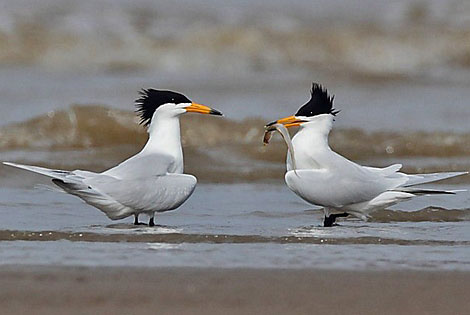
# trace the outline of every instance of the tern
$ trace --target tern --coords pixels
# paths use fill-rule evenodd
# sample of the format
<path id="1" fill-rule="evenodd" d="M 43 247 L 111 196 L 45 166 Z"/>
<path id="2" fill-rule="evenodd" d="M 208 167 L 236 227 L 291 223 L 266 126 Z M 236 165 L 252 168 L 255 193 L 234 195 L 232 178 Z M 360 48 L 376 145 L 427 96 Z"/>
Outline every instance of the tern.
<path id="1" fill-rule="evenodd" d="M 154 218 L 155 212 L 162 212 L 176 209 L 186 201 L 194 191 L 197 181 L 195 176 L 183 174 L 183 155 L 180 134 L 180 124 L 179 117 L 183 114 L 189 112 L 222 116 L 222 112 L 200 104 L 194 103 L 182 94 L 173 91 L 150 89 L 142 89 L 140 93 L 140 98 L 136 100 L 136 111 L 140 116 L 141 122 L 147 129 L 149 136 L 148 141 L 140 152 L 114 167 L 101 173 L 79 170 L 70 171 L 50 169 L 7 162 L 2 164 L 41 174 L 52 178 L 52 182 L 68 193 L 76 196 L 102 211 L 111 220 L 121 219 L 134 215 L 134 224 L 139 225 L 138 215 L 143 213 L 149 216 L 149 226 L 154 226 Z"/>
<path id="2" fill-rule="evenodd" d="M 363 166 L 349 160 L 335 152 L 329 147 L 328 137 L 333 125 L 334 117 L 340 112 L 333 108 L 333 97 L 319 84 L 313 82 L 310 100 L 298 110 L 296 114 L 270 123 L 265 126 L 267 134 L 275 129 L 279 130 L 288 144 L 287 165 L 287 171 L 285 175 L 285 181 L 290 190 L 311 204 L 324 207 L 324 226 L 328 227 L 333 225 L 337 217 L 344 217 L 352 215 L 365 221 L 371 212 L 388 207 L 400 201 L 419 195 L 442 194 L 455 194 L 456 191 L 437 190 L 417 188 L 413 186 L 437 181 L 461 175 L 468 174 L 468 172 L 448 172 L 428 174 L 406 174 L 400 171 L 402 164 L 396 164 L 383 168 Z M 288 133 L 284 133 L 278 127 L 287 128 L 298 126 L 299 130 L 291 140 Z M 269 138 L 265 135 L 265 144 Z"/>

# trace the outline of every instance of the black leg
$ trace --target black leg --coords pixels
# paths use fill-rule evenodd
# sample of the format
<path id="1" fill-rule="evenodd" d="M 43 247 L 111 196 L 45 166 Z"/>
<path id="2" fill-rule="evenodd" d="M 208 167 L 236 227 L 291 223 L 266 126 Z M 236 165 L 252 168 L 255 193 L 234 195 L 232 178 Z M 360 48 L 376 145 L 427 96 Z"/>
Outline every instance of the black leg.
<path id="1" fill-rule="evenodd" d="M 324 221 L 324 227 L 330 227 L 332 226 L 336 219 L 333 214 L 329 216 L 325 216 Z"/>
<path id="2" fill-rule="evenodd" d="M 151 217 L 149 220 L 149 226 L 151 227 L 155 226 L 154 221 L 154 217 Z"/>
<path id="3" fill-rule="evenodd" d="M 324 227 L 329 227 L 333 226 L 336 220 L 336 218 L 341 217 L 346 217 L 350 215 L 347 213 L 341 213 L 339 214 L 330 214 L 330 216 L 324 218 Z"/>
<path id="4" fill-rule="evenodd" d="M 144 223 L 139 222 L 138 218 L 138 214 L 135 214 L 134 225 L 147 225 Z"/>

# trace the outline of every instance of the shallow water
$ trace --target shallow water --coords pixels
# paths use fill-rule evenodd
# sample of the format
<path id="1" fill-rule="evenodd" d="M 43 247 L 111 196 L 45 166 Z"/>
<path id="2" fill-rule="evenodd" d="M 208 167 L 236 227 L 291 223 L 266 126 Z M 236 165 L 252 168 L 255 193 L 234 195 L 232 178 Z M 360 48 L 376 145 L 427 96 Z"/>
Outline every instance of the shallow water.
<path id="1" fill-rule="evenodd" d="M 392 211 L 379 213 L 368 222 L 351 219 L 341 221 L 339 226 L 328 228 L 321 227 L 322 212 L 301 201 L 283 185 L 261 184 L 232 184 L 228 185 L 200 184 L 192 197 L 179 210 L 157 215 L 157 227 L 133 226 L 131 218 L 113 223 L 98 211 L 74 197 L 59 193 L 27 188 L 7 188 L 0 191 L 0 205 L 0 255 L 2 264 L 43 264 L 105 266 L 201 266 L 273 268 L 396 269 L 470 270 L 470 210 L 465 207 L 470 198 L 469 192 L 451 196 L 419 197 L 396 206 L 401 211 L 398 216 Z M 430 206 L 452 206 L 453 211 L 435 207 L 430 209 L 417 222 L 415 211 Z M 431 212 L 440 213 L 438 220 L 430 222 Z"/>

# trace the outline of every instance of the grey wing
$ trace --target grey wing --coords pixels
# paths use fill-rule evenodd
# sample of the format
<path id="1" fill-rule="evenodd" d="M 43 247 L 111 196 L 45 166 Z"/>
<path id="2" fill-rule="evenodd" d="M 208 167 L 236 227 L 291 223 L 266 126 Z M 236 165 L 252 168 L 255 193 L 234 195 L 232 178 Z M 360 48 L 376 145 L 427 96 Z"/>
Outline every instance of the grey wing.
<path id="1" fill-rule="evenodd" d="M 152 172 L 163 172 L 170 165 L 172 159 L 164 156 L 158 160 L 165 167 L 149 169 L 150 165 L 139 166 L 137 162 L 155 161 L 155 156 L 148 159 L 146 158 L 127 163 L 117 173 L 124 177 L 132 177 L 128 179 L 122 179 L 102 174 L 79 170 L 71 171 L 55 170 L 39 167 L 5 162 L 4 164 L 44 175 L 52 178 L 53 182 L 67 192 L 80 198 L 105 213 L 109 218 L 114 220 L 124 218 L 137 212 L 148 211 L 162 211 L 174 209 L 183 203 L 192 193 L 196 185 L 197 180 L 194 176 L 181 174 L 148 175 Z M 139 178 L 132 178 L 134 176 L 142 176 Z"/>
<path id="2" fill-rule="evenodd" d="M 92 172 L 76 170 L 77 171 L 70 171 L 54 169 L 50 169 L 36 166 L 26 165 L 8 162 L 3 162 L 3 164 L 36 173 L 55 179 L 70 183 L 80 184 L 84 179 L 88 177 L 92 177 L 98 175 L 98 174 Z"/>
<path id="3" fill-rule="evenodd" d="M 377 172 L 387 177 L 406 177 L 407 181 L 402 186 L 407 187 L 429 183 L 446 179 L 454 177 L 468 174 L 468 172 L 443 172 L 439 173 L 417 174 L 407 174 L 399 172 L 402 166 L 401 164 L 395 164 L 388 167 L 384 168 L 364 167 L 373 172 Z"/>
<path id="4" fill-rule="evenodd" d="M 124 206 L 132 209 L 136 212 L 155 211 L 165 211 L 174 209 L 180 206 L 191 195 L 195 188 L 197 181 L 195 177 L 191 175 L 181 174 L 167 174 L 169 175 L 153 176 L 136 179 L 118 179 L 107 176 L 99 176 L 85 181 L 89 186 L 119 203 Z"/>
<path id="5" fill-rule="evenodd" d="M 78 170 L 74 171 L 69 171 L 49 169 L 40 167 L 5 162 L 4 164 L 33 172 L 50 177 L 55 184 L 60 187 L 66 192 L 76 196 L 105 213 L 111 220 L 120 219 L 128 216 L 133 213 L 133 209 L 121 204 L 109 196 L 101 192 L 88 184 L 87 181 L 93 181 L 93 178 L 106 177 L 96 173 Z"/>
<path id="6" fill-rule="evenodd" d="M 364 166 L 362 167 L 370 171 L 379 173 L 380 174 L 384 176 L 388 176 L 393 175 L 399 172 L 399 171 L 402 167 L 402 164 L 394 164 L 384 168 L 380 168 Z"/>
<path id="7" fill-rule="evenodd" d="M 174 172 L 175 160 L 172 156 L 161 154 L 138 154 L 134 156 L 116 166 L 102 173 L 102 174 L 122 179 L 135 179 L 145 177 L 152 175 L 163 175 Z"/>
<path id="8" fill-rule="evenodd" d="M 443 172 L 441 173 L 417 174 L 412 174 L 406 175 L 408 179 L 408 180 L 404 186 L 406 187 L 413 186 L 421 184 L 429 183 L 446 179 L 454 177 L 468 174 L 468 172 Z"/>
<path id="9" fill-rule="evenodd" d="M 340 208 L 349 204 L 358 203 L 370 200 L 387 190 L 400 186 L 407 179 L 400 177 L 385 177 L 379 174 L 365 170 L 357 170 L 350 173 L 346 172 L 331 172 L 327 170 L 297 170 L 297 175 L 292 171 L 287 172 L 285 176 L 285 180 L 289 188 L 305 200 L 311 203 L 324 206 Z"/>

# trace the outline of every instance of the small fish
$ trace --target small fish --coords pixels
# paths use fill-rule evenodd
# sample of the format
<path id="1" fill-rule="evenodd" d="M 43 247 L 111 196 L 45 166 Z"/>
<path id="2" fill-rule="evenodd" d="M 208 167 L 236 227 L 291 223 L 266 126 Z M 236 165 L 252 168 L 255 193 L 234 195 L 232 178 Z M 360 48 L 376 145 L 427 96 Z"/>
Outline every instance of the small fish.
<path id="1" fill-rule="evenodd" d="M 263 139 L 263 143 L 264 145 L 268 145 L 272 137 L 273 133 L 276 129 L 274 128 L 272 129 L 273 126 L 268 126 L 270 127 L 265 127 L 265 130 Z"/>

